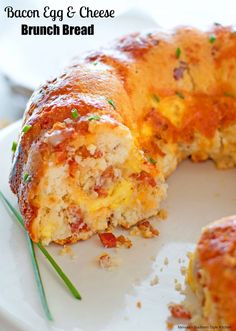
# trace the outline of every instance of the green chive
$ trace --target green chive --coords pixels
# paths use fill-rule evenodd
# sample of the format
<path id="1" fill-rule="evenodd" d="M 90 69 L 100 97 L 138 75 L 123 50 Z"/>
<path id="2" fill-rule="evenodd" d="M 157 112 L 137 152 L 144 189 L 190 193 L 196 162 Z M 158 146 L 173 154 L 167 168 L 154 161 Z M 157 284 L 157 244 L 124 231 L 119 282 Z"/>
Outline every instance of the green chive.
<path id="1" fill-rule="evenodd" d="M 175 93 L 179 98 L 184 99 L 185 98 L 183 94 L 180 92 L 176 91 Z"/>
<path id="2" fill-rule="evenodd" d="M 39 293 L 42 305 L 45 313 L 48 319 L 48 320 L 52 321 L 54 319 L 53 318 L 50 311 L 47 300 L 41 277 L 41 276 L 38 263 L 36 258 L 34 245 L 27 233 L 26 235 L 27 241 L 31 257 L 31 261 L 33 266 L 34 272 L 35 277 Z"/>
<path id="3" fill-rule="evenodd" d="M 11 149 L 14 154 L 17 148 L 17 142 L 15 141 L 13 141 Z"/>
<path id="4" fill-rule="evenodd" d="M 96 120 L 100 120 L 100 116 L 96 114 L 92 115 L 91 114 L 88 118 L 87 117 L 88 121 Z"/>
<path id="5" fill-rule="evenodd" d="M 160 99 L 157 95 L 153 94 L 152 97 L 155 102 L 159 103 L 160 101 Z"/>
<path id="6" fill-rule="evenodd" d="M 158 162 L 151 157 L 147 157 L 148 162 L 150 162 L 150 163 L 155 165 L 155 164 Z"/>
<path id="7" fill-rule="evenodd" d="M 37 246 L 47 259 L 53 267 L 61 279 L 62 279 L 69 290 L 75 298 L 81 300 L 81 295 L 72 283 L 59 266 L 50 254 L 42 244 L 43 243 L 36 243 Z M 23 228 L 26 232 L 26 230 L 24 226 L 24 222 L 22 217 L 18 211 L 14 208 L 6 198 L 0 190 L 0 196 L 6 204 L 15 217 L 18 222 Z"/>
<path id="8" fill-rule="evenodd" d="M 176 50 L 175 54 L 177 59 L 179 59 L 181 55 L 181 49 L 178 47 Z"/>
<path id="9" fill-rule="evenodd" d="M 95 67 L 98 63 L 99 62 L 93 62 L 93 64 Z"/>
<path id="10" fill-rule="evenodd" d="M 79 117 L 78 111 L 75 107 L 71 112 L 71 115 L 73 119 L 75 119 Z"/>
<path id="11" fill-rule="evenodd" d="M 31 126 L 29 125 L 25 125 L 22 130 L 23 133 L 27 133 L 31 128 Z"/>
<path id="12" fill-rule="evenodd" d="M 81 295 L 72 283 L 59 266 L 46 249 L 42 244 L 43 243 L 37 243 L 38 248 L 39 248 L 44 255 L 54 268 L 60 277 L 64 282 L 67 287 L 71 293 L 76 299 L 81 300 Z"/>
<path id="13" fill-rule="evenodd" d="M 211 35 L 209 38 L 209 42 L 213 44 L 216 40 L 216 36 L 215 35 Z"/>
<path id="14" fill-rule="evenodd" d="M 29 183 L 31 181 L 32 177 L 32 176 L 27 173 L 24 173 L 23 178 L 24 183 Z"/>
<path id="15" fill-rule="evenodd" d="M 113 100 L 109 99 L 106 101 L 114 108 L 112 109 L 116 109 L 116 106 Z"/>
<path id="16" fill-rule="evenodd" d="M 27 233 L 26 232 L 26 236 L 29 250 L 31 257 L 31 261 L 33 266 L 35 278 L 39 293 L 42 306 L 46 316 L 49 321 L 53 320 L 48 304 L 42 281 L 38 264 L 35 253 L 35 251 L 33 243 Z M 22 228 L 25 229 L 23 220 L 21 216 L 14 208 L 5 197 L 1 191 L 0 192 L 0 196 L 2 199 L 6 204 L 11 211 Z"/>
<path id="17" fill-rule="evenodd" d="M 233 93 L 229 92 L 224 92 L 224 96 L 234 98 L 235 97 Z"/>

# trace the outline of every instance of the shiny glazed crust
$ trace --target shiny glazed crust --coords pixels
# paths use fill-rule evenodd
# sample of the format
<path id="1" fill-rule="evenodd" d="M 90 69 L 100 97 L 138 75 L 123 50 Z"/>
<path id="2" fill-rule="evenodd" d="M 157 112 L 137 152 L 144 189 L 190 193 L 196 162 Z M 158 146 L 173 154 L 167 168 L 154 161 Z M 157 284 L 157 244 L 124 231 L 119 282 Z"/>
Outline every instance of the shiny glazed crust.
<path id="1" fill-rule="evenodd" d="M 19 206 L 29 233 L 34 241 L 42 240 L 46 243 L 53 241 L 62 244 L 88 238 L 94 233 L 105 229 L 110 223 L 128 228 L 137 222 L 155 214 L 165 196 L 166 186 L 164 178 L 174 171 L 178 163 L 187 157 L 191 157 L 193 161 L 214 160 L 219 168 L 233 167 L 236 162 L 236 64 L 236 35 L 231 27 L 215 26 L 211 31 L 203 32 L 190 28 L 180 28 L 172 33 L 155 32 L 146 34 L 135 34 L 123 37 L 107 48 L 92 52 L 78 58 L 59 76 L 36 90 L 30 100 L 25 113 L 23 126 L 28 125 L 30 129 L 25 133 L 21 131 L 18 147 L 14 157 L 10 180 L 12 191 L 18 196 Z M 24 181 L 25 174 L 29 176 L 30 180 Z M 99 199 L 99 207 L 95 199 Z M 74 109 L 77 114 L 73 116 Z"/>
<path id="2" fill-rule="evenodd" d="M 235 331 L 236 329 L 236 270 L 236 215 L 227 217 L 215 222 L 204 228 L 200 239 L 197 246 L 194 259 L 190 264 L 189 276 L 190 284 L 196 294 L 198 294 L 201 300 L 203 307 L 203 316 L 210 325 L 229 326 L 231 331 Z"/>

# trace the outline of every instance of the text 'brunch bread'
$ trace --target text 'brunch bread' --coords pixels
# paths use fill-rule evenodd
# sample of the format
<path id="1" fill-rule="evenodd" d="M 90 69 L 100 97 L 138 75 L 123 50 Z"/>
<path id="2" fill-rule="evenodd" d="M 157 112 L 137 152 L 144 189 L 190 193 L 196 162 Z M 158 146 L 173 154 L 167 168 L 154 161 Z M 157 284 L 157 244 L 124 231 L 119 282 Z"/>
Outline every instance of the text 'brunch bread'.
<path id="1" fill-rule="evenodd" d="M 204 228 L 195 252 L 190 262 L 188 277 L 188 282 L 198 297 L 202 305 L 202 313 L 199 319 L 203 318 L 203 321 L 209 325 L 209 330 L 219 330 L 226 329 L 232 331 L 236 331 L 236 216 L 231 216 L 215 222 Z"/>
<path id="2" fill-rule="evenodd" d="M 88 238 L 94 233 L 106 229 L 109 224 L 118 225 L 128 228 L 139 221 L 156 214 L 166 194 L 165 178 L 173 171 L 181 160 L 190 157 L 195 161 L 213 159 L 219 168 L 228 168 L 236 165 L 236 35 L 230 27 L 222 27 L 217 25 L 208 33 L 189 28 L 180 28 L 171 34 L 160 33 L 134 34 L 123 37 L 108 48 L 93 52 L 79 58 L 58 77 L 42 86 L 33 94 L 27 108 L 10 178 L 11 188 L 18 197 L 20 209 L 32 239 L 46 243 L 53 241 L 62 244 Z"/>

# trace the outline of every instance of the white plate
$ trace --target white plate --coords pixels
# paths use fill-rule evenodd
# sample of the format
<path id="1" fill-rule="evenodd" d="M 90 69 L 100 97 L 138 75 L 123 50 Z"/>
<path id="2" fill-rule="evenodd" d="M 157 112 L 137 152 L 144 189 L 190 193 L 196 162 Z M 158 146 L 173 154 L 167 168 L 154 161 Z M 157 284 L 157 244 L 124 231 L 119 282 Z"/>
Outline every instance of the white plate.
<path id="1" fill-rule="evenodd" d="M 51 323 L 46 322 L 40 304 L 24 235 L 21 230 L 8 214 L 0 202 L 0 320 L 1 330 L 8 331 L 41 331 L 48 330 L 79 331 L 137 331 L 141 330 L 156 331 L 166 331 L 166 319 L 168 315 L 167 304 L 171 301 L 179 302 L 184 298 L 175 289 L 175 277 L 183 284 L 184 279 L 180 272 L 181 265 L 187 266 L 188 260 L 186 253 L 193 248 L 198 237 L 202 226 L 217 218 L 235 213 L 236 194 L 235 189 L 235 180 L 236 170 L 218 171 L 211 162 L 195 164 L 185 160 L 169 179 L 169 192 L 167 201 L 162 205 L 168 209 L 169 216 L 167 220 L 155 222 L 161 233 L 159 238 L 151 239 L 132 238 L 134 244 L 131 249 L 106 250 L 122 259 L 122 263 L 118 268 L 111 271 L 99 269 L 96 263 L 96 258 L 100 253 L 105 251 L 96 236 L 85 242 L 80 242 L 72 247 L 76 257 L 74 261 L 68 256 L 59 256 L 60 247 L 52 246 L 48 249 L 79 289 L 83 297 L 81 302 L 72 298 L 43 256 L 38 252 L 38 257 L 46 292 L 51 310 L 55 320 Z M 11 143 L 16 138 L 20 123 L 16 123 L 0 132 L 0 162 L 1 166 L 0 179 L 0 188 L 15 205 L 16 201 L 8 187 L 8 177 L 11 160 Z M 150 286 L 150 281 L 156 274 L 160 280 L 156 286 Z M 141 310 L 135 306 L 138 300 L 143 304 Z M 164 265 L 165 257 L 169 258 L 169 265 Z M 177 263 L 179 258 L 183 259 L 182 264 Z"/>

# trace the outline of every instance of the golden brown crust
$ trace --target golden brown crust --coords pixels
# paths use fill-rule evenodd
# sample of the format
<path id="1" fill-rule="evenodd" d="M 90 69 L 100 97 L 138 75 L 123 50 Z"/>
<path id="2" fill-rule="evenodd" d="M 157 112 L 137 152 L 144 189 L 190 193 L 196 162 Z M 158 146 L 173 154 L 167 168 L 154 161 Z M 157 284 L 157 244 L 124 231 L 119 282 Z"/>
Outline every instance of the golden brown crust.
<path id="1" fill-rule="evenodd" d="M 231 216 L 214 223 L 204 229 L 203 233 L 197 247 L 197 252 L 199 259 L 199 268 L 203 270 L 207 275 L 207 283 L 206 285 L 210 293 L 213 301 L 217 306 L 219 316 L 231 325 L 236 325 L 236 278 L 236 216 Z"/>
<path id="2" fill-rule="evenodd" d="M 77 108 L 80 117 L 91 113 L 106 114 L 127 126 L 131 131 L 140 146 L 147 154 L 164 156 L 165 152 L 161 150 L 159 145 L 153 142 L 154 137 L 164 142 L 171 141 L 180 144 L 194 141 L 196 131 L 208 139 L 212 138 L 217 131 L 228 127 L 236 122 L 236 102 L 234 96 L 236 89 L 235 79 L 236 69 L 235 59 L 236 55 L 236 36 L 230 27 L 218 26 L 208 32 L 202 32 L 189 28 L 179 28 L 172 34 L 157 33 L 141 34 L 135 34 L 121 38 L 109 48 L 90 53 L 78 59 L 58 77 L 42 86 L 33 94 L 25 112 L 24 124 L 32 126 L 27 133 L 21 134 L 10 177 L 10 184 L 13 192 L 17 194 L 21 211 L 33 240 L 38 240 L 31 228 L 33 220 L 37 214 L 38 207 L 32 203 L 37 186 L 44 172 L 44 160 L 49 152 L 48 148 L 41 140 L 42 135 L 51 129 L 56 122 L 61 122 L 70 117 L 72 109 Z M 177 96 L 185 109 L 184 114 L 179 124 L 174 123 L 156 107 L 150 106 L 150 99 L 155 94 L 164 102 Z M 153 132 L 150 138 L 143 137 L 141 127 L 146 123 Z M 33 177 L 31 183 L 24 183 L 22 178 L 25 171 L 29 172 Z M 198 160 L 205 159 L 210 156 L 197 154 L 192 158 Z M 210 37 L 213 33 L 217 39 L 212 43 Z M 179 57 L 176 52 L 177 47 L 182 51 Z M 115 108 L 107 102 L 113 100 Z M 33 157 L 29 154 L 34 145 Z"/>

